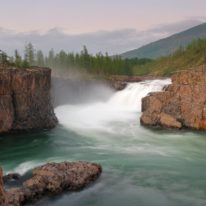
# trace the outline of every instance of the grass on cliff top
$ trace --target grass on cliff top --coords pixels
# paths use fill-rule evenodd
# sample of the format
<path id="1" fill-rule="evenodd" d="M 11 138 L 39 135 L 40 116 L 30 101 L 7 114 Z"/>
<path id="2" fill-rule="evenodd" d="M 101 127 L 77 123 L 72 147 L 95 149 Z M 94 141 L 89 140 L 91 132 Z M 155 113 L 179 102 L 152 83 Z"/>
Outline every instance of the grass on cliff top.
<path id="1" fill-rule="evenodd" d="M 189 68 L 201 65 L 206 64 L 206 39 L 198 39 L 193 42 L 188 46 L 185 48 L 180 48 L 171 55 L 164 57 L 159 58 L 155 60 L 144 65 L 140 65 L 133 67 L 133 75 L 145 75 L 166 76 L 170 76 L 175 72 L 181 70 L 189 69 Z"/>

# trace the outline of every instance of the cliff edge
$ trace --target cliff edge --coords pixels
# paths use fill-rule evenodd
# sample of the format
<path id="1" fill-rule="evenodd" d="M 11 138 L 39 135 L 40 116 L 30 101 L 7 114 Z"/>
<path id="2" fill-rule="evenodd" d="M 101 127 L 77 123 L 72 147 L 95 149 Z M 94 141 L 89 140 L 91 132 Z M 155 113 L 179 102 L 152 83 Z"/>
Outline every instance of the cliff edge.
<path id="1" fill-rule="evenodd" d="M 55 116 L 53 108 L 51 102 L 50 94 L 51 82 L 51 70 L 48 68 L 31 68 L 27 69 L 5 68 L 0 68 L 0 133 L 7 132 L 14 130 L 27 130 L 32 129 L 53 128 L 57 123 L 57 119 Z"/>
<path id="2" fill-rule="evenodd" d="M 167 87 L 163 92 L 152 93 L 142 99 L 142 111 L 143 113 L 140 120 L 143 125 L 157 126 L 161 126 L 171 128 L 181 128 L 202 129 L 206 130 L 206 69 L 206 65 L 189 70 L 178 72 L 172 76 L 172 84 Z"/>

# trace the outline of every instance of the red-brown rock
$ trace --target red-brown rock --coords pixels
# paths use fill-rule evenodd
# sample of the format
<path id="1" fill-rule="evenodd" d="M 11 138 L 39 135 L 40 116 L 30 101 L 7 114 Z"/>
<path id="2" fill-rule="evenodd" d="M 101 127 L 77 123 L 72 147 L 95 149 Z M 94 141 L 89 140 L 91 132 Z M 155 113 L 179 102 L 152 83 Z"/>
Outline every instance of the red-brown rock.
<path id="1" fill-rule="evenodd" d="M 8 204 L 6 194 L 4 190 L 3 179 L 3 173 L 1 167 L 0 170 L 0 206 L 8 206 Z"/>
<path id="2" fill-rule="evenodd" d="M 53 128 L 57 123 L 57 119 L 54 113 L 50 98 L 51 76 L 51 70 L 48 68 L 32 68 L 26 69 L 4 68 L 0 68 L 0 133 L 4 132 L 8 132 L 12 130 L 26 130 L 30 129 Z"/>
<path id="3" fill-rule="evenodd" d="M 159 126 L 175 128 L 180 128 L 185 127 L 195 129 L 206 129 L 206 70 L 206 66 L 202 66 L 194 69 L 183 71 L 177 73 L 172 76 L 172 84 L 167 87 L 164 92 L 153 93 L 146 97 L 142 101 L 142 112 L 141 123 L 145 125 Z"/>
<path id="4" fill-rule="evenodd" d="M 33 170 L 31 179 L 24 182 L 22 187 L 18 188 L 14 188 L 10 189 L 7 193 L 8 201 L 8 206 L 20 206 L 26 203 L 31 203 L 36 201 L 46 196 L 55 195 L 60 194 L 65 191 L 74 191 L 82 189 L 88 185 L 93 182 L 101 175 L 102 169 L 100 165 L 94 163 L 82 162 L 64 162 L 62 163 L 49 163 Z"/>

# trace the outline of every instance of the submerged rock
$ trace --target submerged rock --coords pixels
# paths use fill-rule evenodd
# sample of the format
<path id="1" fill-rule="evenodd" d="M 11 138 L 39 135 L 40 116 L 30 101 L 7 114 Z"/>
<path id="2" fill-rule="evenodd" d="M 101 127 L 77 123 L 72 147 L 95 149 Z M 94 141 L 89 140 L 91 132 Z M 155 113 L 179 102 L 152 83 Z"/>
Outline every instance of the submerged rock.
<path id="1" fill-rule="evenodd" d="M 142 99 L 142 111 L 143 113 L 140 120 L 143 125 L 160 126 L 171 128 L 180 128 L 185 127 L 195 129 L 206 129 L 206 70 L 206 66 L 202 66 L 195 69 L 183 71 L 177 73 L 172 76 L 172 84 L 167 87 L 164 92 L 151 93 L 146 97 Z"/>
<path id="2" fill-rule="evenodd" d="M 6 182 L 12 181 L 15 181 L 20 180 L 21 176 L 20 174 L 16 173 L 10 173 L 8 174 L 4 176 L 3 177 L 4 184 Z"/>
<path id="3" fill-rule="evenodd" d="M 26 69 L 4 68 L 0 68 L 0 129 L 0 133 L 4 132 L 8 132 L 12 130 L 26 130 L 30 129 L 53 128 L 57 123 L 57 119 L 55 116 L 51 102 L 50 96 L 51 78 L 51 69 L 47 68 L 32 68 Z"/>
<path id="4" fill-rule="evenodd" d="M 7 191 L 8 203 L 9 206 L 20 206 L 26 203 L 31 203 L 36 201 L 46 196 L 55 195 L 60 194 L 65 191 L 74 191 L 82 189 L 97 179 L 100 175 L 102 171 L 101 166 L 97 164 L 93 163 L 83 162 L 65 162 L 61 163 L 49 163 L 40 167 L 35 168 L 32 172 L 32 177 L 23 183 L 23 186 L 19 188 L 13 188 Z"/>

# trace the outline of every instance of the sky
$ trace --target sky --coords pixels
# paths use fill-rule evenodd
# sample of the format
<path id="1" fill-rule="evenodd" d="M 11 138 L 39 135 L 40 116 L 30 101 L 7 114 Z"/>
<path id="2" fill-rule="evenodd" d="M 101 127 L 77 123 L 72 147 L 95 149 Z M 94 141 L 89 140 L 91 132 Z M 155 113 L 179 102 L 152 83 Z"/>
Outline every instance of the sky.
<path id="1" fill-rule="evenodd" d="M 206 21 L 206 15 L 205 11 L 206 5 L 206 0 L 103 0 L 17 0 L 0 0 L 0 42 L 5 50 L 9 50 L 5 45 L 4 41 L 6 36 L 13 36 L 13 41 L 15 46 L 21 46 L 27 42 L 34 40 L 38 47 L 38 41 L 32 38 L 52 36 L 54 39 L 63 35 L 69 39 L 70 43 L 66 44 L 71 51 L 79 50 L 81 44 L 86 44 L 90 47 L 92 52 L 104 51 L 108 50 L 109 53 L 123 52 L 123 50 L 133 49 L 151 41 L 154 41 L 159 38 L 164 37 L 183 30 Z M 116 49 L 111 49 L 117 44 L 121 44 L 121 40 L 126 41 L 128 37 L 128 44 L 117 45 Z M 76 48 L 73 42 L 74 38 L 76 43 Z M 55 48 L 56 44 L 50 46 Z M 105 45 L 106 37 L 108 41 Z M 102 44 L 98 41 L 105 42 Z M 15 40 L 15 36 L 19 41 Z M 92 42 L 92 37 L 95 40 Z M 13 49 L 10 45 L 10 50 Z"/>

